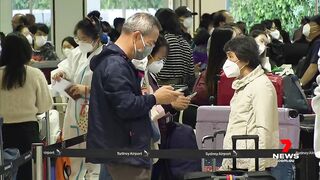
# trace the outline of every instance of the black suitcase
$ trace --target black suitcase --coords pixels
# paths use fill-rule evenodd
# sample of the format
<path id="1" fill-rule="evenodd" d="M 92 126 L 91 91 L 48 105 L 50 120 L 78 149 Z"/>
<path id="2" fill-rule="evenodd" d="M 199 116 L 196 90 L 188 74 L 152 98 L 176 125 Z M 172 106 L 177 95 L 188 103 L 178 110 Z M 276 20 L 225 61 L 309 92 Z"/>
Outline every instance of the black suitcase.
<path id="1" fill-rule="evenodd" d="M 318 180 L 319 178 L 319 159 L 318 159 L 313 155 L 311 156 L 303 156 L 299 158 L 299 159 L 295 161 L 296 169 L 296 179 L 299 180 Z M 300 125 L 301 129 L 300 134 L 300 148 L 303 149 L 312 149 L 314 145 L 314 133 L 315 115 L 307 115 L 305 114 L 300 116 L 301 120 Z"/>
<path id="2" fill-rule="evenodd" d="M 233 170 L 229 171 L 225 171 L 209 172 L 195 172 L 186 174 L 184 177 L 185 180 L 229 180 L 232 175 L 232 179 L 241 180 L 276 180 L 271 174 L 270 172 L 266 171 L 258 171 L 259 169 L 259 159 L 255 157 L 255 167 L 256 171 L 254 172 L 249 172 L 238 170 L 236 168 L 236 158 L 233 158 Z M 237 136 L 232 136 L 232 149 L 236 151 L 236 142 L 239 140 L 250 140 L 250 139 L 254 140 L 255 145 L 255 149 L 259 149 L 258 144 L 259 146 L 259 137 L 256 135 L 241 135 Z"/>

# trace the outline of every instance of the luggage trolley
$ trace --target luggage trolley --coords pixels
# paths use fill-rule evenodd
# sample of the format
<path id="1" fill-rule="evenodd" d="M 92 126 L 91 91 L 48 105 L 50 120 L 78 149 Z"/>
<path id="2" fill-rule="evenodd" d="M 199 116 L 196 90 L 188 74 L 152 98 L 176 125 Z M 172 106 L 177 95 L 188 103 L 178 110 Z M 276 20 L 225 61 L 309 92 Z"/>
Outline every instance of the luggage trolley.
<path id="1" fill-rule="evenodd" d="M 50 111 L 49 111 L 45 113 L 45 133 L 46 141 L 45 145 L 49 145 L 51 144 L 50 141 L 51 137 L 50 126 Z M 50 180 L 52 179 L 51 176 L 51 161 L 50 157 L 47 157 L 46 160 L 46 180 Z M 53 107 L 57 107 L 61 106 L 64 107 L 68 105 L 68 103 L 53 103 Z M 60 125 L 60 120 L 59 123 Z"/>

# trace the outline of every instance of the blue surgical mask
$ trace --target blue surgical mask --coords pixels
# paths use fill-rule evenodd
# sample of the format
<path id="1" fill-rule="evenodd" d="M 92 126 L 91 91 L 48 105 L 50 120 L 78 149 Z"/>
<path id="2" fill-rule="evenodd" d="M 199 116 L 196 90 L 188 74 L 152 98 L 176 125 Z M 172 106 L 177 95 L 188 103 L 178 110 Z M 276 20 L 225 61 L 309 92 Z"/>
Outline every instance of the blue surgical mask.
<path id="1" fill-rule="evenodd" d="M 142 35 L 140 34 L 141 39 L 144 46 L 144 49 L 141 51 L 136 48 L 136 44 L 134 41 L 134 55 L 133 59 L 139 60 L 143 60 L 145 58 L 149 55 L 150 55 L 154 47 L 155 46 L 150 46 L 145 44 L 144 40 Z"/>

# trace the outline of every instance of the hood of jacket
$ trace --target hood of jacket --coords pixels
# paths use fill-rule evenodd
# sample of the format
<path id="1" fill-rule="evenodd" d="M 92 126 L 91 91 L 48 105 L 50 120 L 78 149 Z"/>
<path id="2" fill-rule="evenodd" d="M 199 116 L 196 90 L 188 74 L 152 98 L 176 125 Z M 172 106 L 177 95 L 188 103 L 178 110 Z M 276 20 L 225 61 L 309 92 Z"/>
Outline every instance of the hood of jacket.
<path id="1" fill-rule="evenodd" d="M 93 72 L 97 66 L 103 61 L 105 60 L 107 56 L 112 55 L 118 55 L 123 56 L 127 59 L 128 59 L 126 55 L 122 50 L 120 47 L 115 44 L 111 42 L 108 45 L 104 46 L 103 47 L 102 52 L 97 55 L 93 57 L 90 63 L 90 68 Z"/>

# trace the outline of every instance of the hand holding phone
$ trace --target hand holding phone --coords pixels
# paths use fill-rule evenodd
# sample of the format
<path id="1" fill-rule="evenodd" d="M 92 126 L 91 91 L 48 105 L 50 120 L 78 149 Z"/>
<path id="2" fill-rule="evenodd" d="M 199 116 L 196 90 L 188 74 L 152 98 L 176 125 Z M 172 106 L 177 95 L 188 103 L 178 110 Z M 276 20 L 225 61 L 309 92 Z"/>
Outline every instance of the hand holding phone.
<path id="1" fill-rule="evenodd" d="M 188 87 L 183 87 L 176 90 L 178 92 L 182 92 L 188 89 Z"/>
<path id="2" fill-rule="evenodd" d="M 183 95 L 184 94 L 178 91 L 174 91 L 173 87 L 169 86 L 163 86 L 156 91 L 155 91 L 153 95 L 155 96 L 156 100 L 156 104 L 159 105 L 165 104 L 169 104 L 177 99 L 178 97 Z"/>
<path id="3" fill-rule="evenodd" d="M 197 95 L 197 92 L 194 92 L 193 94 L 186 96 L 191 99 Z"/>

